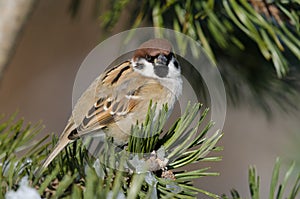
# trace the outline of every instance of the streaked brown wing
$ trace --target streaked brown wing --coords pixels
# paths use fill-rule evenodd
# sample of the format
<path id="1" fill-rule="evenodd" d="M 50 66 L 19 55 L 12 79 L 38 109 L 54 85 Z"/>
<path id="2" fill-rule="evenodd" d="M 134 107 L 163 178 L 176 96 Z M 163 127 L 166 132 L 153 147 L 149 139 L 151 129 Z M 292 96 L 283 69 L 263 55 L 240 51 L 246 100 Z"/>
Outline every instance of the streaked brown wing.
<path id="1" fill-rule="evenodd" d="M 101 86 L 105 86 L 109 87 L 115 84 L 117 84 L 123 81 L 123 79 L 127 77 L 128 73 L 134 72 L 129 61 L 127 61 L 117 66 L 112 68 L 106 72 L 103 76 L 101 80 L 102 82 Z"/>
<path id="2" fill-rule="evenodd" d="M 71 139 L 75 139 L 79 137 L 97 130 L 104 128 L 126 116 L 140 101 L 139 96 L 140 87 L 131 86 L 140 84 L 140 82 L 135 82 L 132 77 L 133 71 L 131 67 L 130 62 L 125 62 L 109 70 L 102 75 L 97 81 L 99 81 L 97 86 L 95 90 L 97 94 L 92 96 L 94 97 L 93 101 L 95 102 L 90 109 L 85 111 L 86 113 L 79 124 L 74 132 L 68 137 Z M 92 99 L 82 99 L 88 101 Z M 133 88 L 129 90 L 128 86 Z"/>
<path id="3" fill-rule="evenodd" d="M 129 113 L 130 113 L 133 108 L 141 101 L 135 98 L 134 96 L 133 98 L 129 98 L 125 96 L 125 97 L 118 101 L 109 97 L 106 99 L 101 98 L 99 101 L 101 101 L 101 103 L 95 103 L 93 107 L 89 110 L 87 115 L 84 118 L 82 122 L 77 128 L 77 134 L 73 134 L 70 138 L 70 139 L 74 139 L 76 138 L 95 131 L 104 128 L 117 121 L 125 117 Z"/>

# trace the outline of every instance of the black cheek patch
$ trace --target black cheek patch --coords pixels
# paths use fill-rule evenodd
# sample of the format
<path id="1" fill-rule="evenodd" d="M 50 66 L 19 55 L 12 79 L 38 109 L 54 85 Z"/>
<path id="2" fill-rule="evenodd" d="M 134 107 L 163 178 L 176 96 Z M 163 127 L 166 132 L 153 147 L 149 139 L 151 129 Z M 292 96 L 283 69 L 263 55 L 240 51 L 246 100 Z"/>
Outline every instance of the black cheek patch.
<path id="1" fill-rule="evenodd" d="M 144 64 L 137 63 L 135 67 L 136 69 L 141 70 L 144 68 Z"/>
<path id="2" fill-rule="evenodd" d="M 174 64 L 175 68 L 178 69 L 179 69 L 179 65 L 177 61 L 175 59 Z"/>
<path id="3" fill-rule="evenodd" d="M 168 66 L 164 65 L 155 65 L 154 68 L 154 73 L 158 76 L 162 78 L 167 76 L 168 74 Z"/>

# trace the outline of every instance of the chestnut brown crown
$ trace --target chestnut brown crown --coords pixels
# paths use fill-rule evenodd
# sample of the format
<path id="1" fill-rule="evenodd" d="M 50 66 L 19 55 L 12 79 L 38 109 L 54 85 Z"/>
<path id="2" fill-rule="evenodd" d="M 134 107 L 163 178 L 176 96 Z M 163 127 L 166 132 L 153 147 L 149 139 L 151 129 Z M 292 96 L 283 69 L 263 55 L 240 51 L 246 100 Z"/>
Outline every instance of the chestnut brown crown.
<path id="1" fill-rule="evenodd" d="M 157 39 L 152 39 L 147 41 L 140 45 L 136 51 L 135 52 L 133 58 L 133 60 L 135 60 L 139 58 L 145 58 L 148 56 L 154 57 L 159 55 L 162 54 L 166 56 L 168 56 L 172 51 L 172 46 L 170 42 L 168 40 L 164 39 L 159 39 L 155 38 Z"/>

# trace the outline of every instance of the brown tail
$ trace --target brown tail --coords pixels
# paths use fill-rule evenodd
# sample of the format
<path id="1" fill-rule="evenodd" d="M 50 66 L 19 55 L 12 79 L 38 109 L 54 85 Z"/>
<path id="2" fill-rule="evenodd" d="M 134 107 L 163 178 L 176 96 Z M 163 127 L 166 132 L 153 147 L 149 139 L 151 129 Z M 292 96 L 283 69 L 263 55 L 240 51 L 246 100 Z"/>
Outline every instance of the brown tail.
<path id="1" fill-rule="evenodd" d="M 47 158 L 43 164 L 41 170 L 42 168 L 42 170 L 46 168 L 59 153 L 72 141 L 67 138 L 69 137 L 65 137 L 61 140 L 59 140 L 59 141 L 52 152 L 51 153 Z"/>
<path id="2" fill-rule="evenodd" d="M 68 125 L 67 125 L 62 134 L 60 137 L 58 142 L 54 148 L 54 149 L 47 158 L 44 162 L 41 168 L 41 170 L 44 170 L 52 161 L 71 141 L 72 143 L 72 140 L 68 138 L 70 134 L 74 128 L 74 123 L 71 121 L 69 121 Z"/>

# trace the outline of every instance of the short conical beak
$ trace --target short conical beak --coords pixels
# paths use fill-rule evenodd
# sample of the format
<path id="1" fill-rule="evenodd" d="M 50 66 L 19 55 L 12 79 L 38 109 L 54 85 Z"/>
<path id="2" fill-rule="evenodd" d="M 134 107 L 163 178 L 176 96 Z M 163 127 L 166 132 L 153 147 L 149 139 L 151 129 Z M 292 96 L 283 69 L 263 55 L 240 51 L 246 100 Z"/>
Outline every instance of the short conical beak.
<path id="1" fill-rule="evenodd" d="M 167 65 L 168 61 L 167 57 L 165 55 L 161 54 L 155 59 L 155 64 L 158 65 Z"/>

